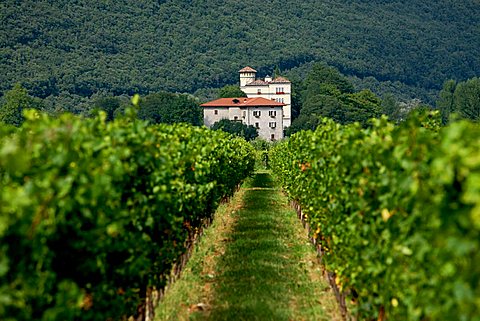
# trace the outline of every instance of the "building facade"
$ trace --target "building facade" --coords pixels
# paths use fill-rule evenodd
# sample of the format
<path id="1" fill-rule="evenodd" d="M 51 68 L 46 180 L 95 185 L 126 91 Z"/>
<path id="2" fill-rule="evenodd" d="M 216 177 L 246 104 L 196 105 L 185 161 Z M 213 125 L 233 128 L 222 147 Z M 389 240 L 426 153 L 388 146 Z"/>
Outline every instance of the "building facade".
<path id="1" fill-rule="evenodd" d="M 283 77 L 278 77 L 274 78 L 267 76 L 263 79 L 256 79 L 256 73 L 257 71 L 252 68 L 247 66 L 239 71 L 240 79 L 240 89 L 247 94 L 247 97 L 252 98 L 260 97 L 280 103 L 284 104 L 283 111 L 283 120 L 282 118 L 283 128 L 289 127 L 291 124 L 291 82 L 287 79 Z"/>
<path id="2" fill-rule="evenodd" d="M 251 125 L 257 128 L 260 137 L 266 140 L 278 140 L 283 138 L 284 127 L 283 126 L 283 109 L 286 104 L 262 97 L 250 98 L 242 98 L 222 98 L 208 102 L 202 105 L 204 112 L 204 124 L 209 127 L 222 119 L 227 119 L 241 122 L 247 125 Z"/>

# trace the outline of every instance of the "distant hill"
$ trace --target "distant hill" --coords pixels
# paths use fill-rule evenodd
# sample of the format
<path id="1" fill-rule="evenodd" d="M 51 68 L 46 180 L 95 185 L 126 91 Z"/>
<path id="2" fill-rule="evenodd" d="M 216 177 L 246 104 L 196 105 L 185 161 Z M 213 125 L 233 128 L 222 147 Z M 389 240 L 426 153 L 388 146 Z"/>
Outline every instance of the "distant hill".
<path id="1" fill-rule="evenodd" d="M 297 68 L 314 60 L 323 61 L 338 68 L 341 72 L 360 80 L 366 77 L 379 82 L 396 82 L 421 92 L 440 88 L 444 80 L 452 78 L 461 80 L 480 75 L 480 4 L 478 0 L 408 0 L 404 1 L 382 0 L 306 0 L 300 1 L 206 0 L 202 1 L 92 0 L 2 0 L 0 4 L 0 91 L 10 88 L 15 82 L 21 82 L 34 96 L 45 97 L 63 92 L 85 96 L 101 90 L 117 95 L 164 90 L 186 92 L 193 92 L 200 88 L 218 87 L 237 82 L 237 70 L 246 65 L 251 65 L 264 74 L 272 71 L 276 64 L 283 70 Z"/>

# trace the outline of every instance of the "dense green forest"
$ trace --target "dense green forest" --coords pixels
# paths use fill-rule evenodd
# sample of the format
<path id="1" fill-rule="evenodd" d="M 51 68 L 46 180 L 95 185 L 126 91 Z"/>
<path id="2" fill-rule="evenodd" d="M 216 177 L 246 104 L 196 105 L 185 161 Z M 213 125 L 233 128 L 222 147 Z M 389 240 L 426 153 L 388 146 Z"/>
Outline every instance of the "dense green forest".
<path id="1" fill-rule="evenodd" d="M 66 104 L 70 102 L 79 108 L 87 97 L 107 94 L 117 96 L 165 91 L 193 93 L 199 89 L 216 88 L 237 82 L 237 70 L 245 65 L 254 65 L 260 76 L 271 72 L 277 64 L 281 70 L 307 70 L 312 61 L 320 61 L 337 68 L 352 79 L 358 90 L 368 88 L 379 94 L 386 91 L 394 92 L 401 97 L 411 95 L 433 103 L 432 92 L 438 92 L 446 79 L 460 81 L 480 75 L 480 6 L 477 0 L 454 1 L 448 0 L 429 1 L 411 0 L 402 2 L 387 0 L 362 1 L 358 0 L 343 1 L 337 0 L 270 1 L 260 4 L 254 0 L 236 1 L 164 1 L 90 0 L 24 1 L 5 0 L 0 3 L 0 91 L 5 92 L 19 81 L 33 97 L 46 98 L 47 108 L 57 96 Z"/>

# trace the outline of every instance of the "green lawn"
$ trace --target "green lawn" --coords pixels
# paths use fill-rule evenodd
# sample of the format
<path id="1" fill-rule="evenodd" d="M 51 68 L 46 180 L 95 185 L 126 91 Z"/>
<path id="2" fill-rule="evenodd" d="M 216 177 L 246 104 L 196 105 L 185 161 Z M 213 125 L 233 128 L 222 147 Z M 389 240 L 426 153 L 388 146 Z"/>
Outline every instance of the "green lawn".
<path id="1" fill-rule="evenodd" d="M 196 249 L 181 278 L 167 292 L 166 296 L 158 308 L 156 320 L 340 320 L 333 294 L 321 275 L 321 269 L 317 262 L 315 252 L 293 210 L 288 206 L 288 202 L 275 185 L 269 173 L 265 171 L 259 171 L 243 185 L 241 189 L 229 204 L 223 206 L 217 211 L 214 224 L 209 228 Z"/>

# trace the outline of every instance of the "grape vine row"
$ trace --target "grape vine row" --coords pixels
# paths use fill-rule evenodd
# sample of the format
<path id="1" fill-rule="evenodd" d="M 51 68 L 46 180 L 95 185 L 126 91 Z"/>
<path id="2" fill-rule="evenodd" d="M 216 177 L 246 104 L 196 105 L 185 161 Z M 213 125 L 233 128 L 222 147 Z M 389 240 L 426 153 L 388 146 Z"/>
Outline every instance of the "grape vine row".
<path id="1" fill-rule="evenodd" d="M 105 113 L 89 119 L 66 114 L 54 118 L 28 110 L 25 123 L 18 131 L 0 126 L 0 320 L 118 320 L 133 315 L 148 289 L 153 287 L 160 288 L 165 284 L 173 264 L 185 250 L 185 243 L 201 226 L 203 221 L 211 217 L 221 199 L 232 194 L 239 183 L 253 170 L 254 160 L 252 147 L 243 140 L 221 132 L 181 124 L 150 126 L 145 122 L 129 117 L 105 123 Z"/>
<path id="2" fill-rule="evenodd" d="M 311 229 L 311 237 L 321 246 L 325 268 L 334 273 L 337 285 L 352 301 L 349 307 L 351 314 L 362 320 L 480 320 L 480 140 L 480 126 L 462 120 L 440 129 L 434 115 L 414 115 L 398 127 L 384 119 L 375 120 L 369 128 L 363 129 L 357 124 L 342 126 L 326 119 L 317 130 L 300 132 L 274 147 L 270 154 L 272 169 L 291 198 L 299 203 Z"/>

